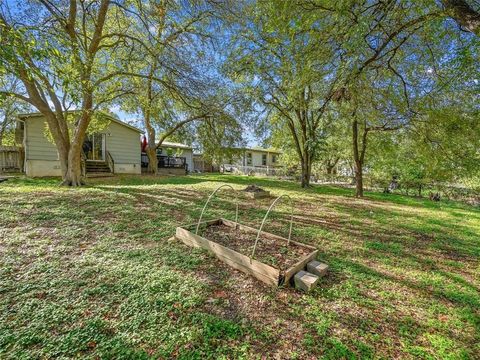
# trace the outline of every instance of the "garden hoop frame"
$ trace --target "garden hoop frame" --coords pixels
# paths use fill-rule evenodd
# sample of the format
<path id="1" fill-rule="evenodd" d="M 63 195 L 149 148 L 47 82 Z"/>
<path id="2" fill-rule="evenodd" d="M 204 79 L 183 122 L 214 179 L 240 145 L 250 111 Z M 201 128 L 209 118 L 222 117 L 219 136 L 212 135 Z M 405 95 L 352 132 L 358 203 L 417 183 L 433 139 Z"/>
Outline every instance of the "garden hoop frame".
<path id="1" fill-rule="evenodd" d="M 195 235 L 198 235 L 198 231 L 200 226 L 203 215 L 207 207 L 207 206 L 214 195 L 221 189 L 225 187 L 229 188 L 234 192 L 235 196 L 236 207 L 235 222 L 235 229 L 237 228 L 238 220 L 238 213 L 239 205 L 237 192 L 235 190 L 231 185 L 227 184 L 223 184 L 218 187 L 211 193 L 206 202 L 203 208 L 198 222 L 196 228 Z"/>
<path id="2" fill-rule="evenodd" d="M 290 222 L 289 233 L 287 242 L 287 246 L 289 246 L 291 238 L 292 229 L 293 223 L 293 202 L 290 196 L 289 196 L 285 194 L 276 198 L 270 206 L 262 221 L 261 225 L 258 231 L 255 243 L 250 258 L 253 259 L 256 249 L 258 241 L 264 225 L 268 216 L 270 212 L 279 200 L 283 198 L 288 198 L 291 206 L 291 211 Z"/>

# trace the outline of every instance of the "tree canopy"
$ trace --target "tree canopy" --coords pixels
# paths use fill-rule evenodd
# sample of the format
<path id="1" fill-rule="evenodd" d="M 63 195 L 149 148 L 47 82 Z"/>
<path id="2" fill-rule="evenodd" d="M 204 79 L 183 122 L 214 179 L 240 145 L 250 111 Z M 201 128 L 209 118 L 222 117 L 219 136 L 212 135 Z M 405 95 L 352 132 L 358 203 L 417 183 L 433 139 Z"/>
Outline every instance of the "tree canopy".
<path id="1" fill-rule="evenodd" d="M 316 0 L 284 1 L 280 0 L 232 1 L 195 0 L 63 1 L 4 1 L 0 5 L 0 92 L 5 114 L 10 105 L 35 108 L 45 116 L 52 139 L 58 149 L 64 184 L 82 185 L 81 147 L 96 112 L 116 106 L 141 118 L 147 137 L 151 171 L 156 172 L 156 150 L 166 138 L 184 139 L 199 146 L 207 158 L 220 162 L 227 149 L 245 142 L 242 131 L 249 127 L 267 144 L 282 148 L 286 165 L 299 170 L 300 183 L 305 188 L 317 172 L 335 173 L 340 167 L 354 178 L 357 196 L 363 196 L 363 176 L 402 174 L 406 180 L 414 172 L 418 178 L 440 181 L 453 181 L 462 176 L 474 176 L 478 159 L 479 73 L 479 4 L 475 1 L 334 1 Z M 74 108 L 77 116 L 66 116 Z"/>

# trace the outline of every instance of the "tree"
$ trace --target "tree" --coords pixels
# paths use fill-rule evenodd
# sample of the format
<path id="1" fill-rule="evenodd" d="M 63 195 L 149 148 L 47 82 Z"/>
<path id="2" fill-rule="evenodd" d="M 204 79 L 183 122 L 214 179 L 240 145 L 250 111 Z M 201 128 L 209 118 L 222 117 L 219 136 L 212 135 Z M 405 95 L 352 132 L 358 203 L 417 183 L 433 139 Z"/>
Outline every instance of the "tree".
<path id="1" fill-rule="evenodd" d="M 0 146 L 4 144 L 7 133 L 13 134 L 17 114 L 28 111 L 28 104 L 13 97 L 4 96 L 0 98 Z M 5 76 L 0 79 L 0 90 L 7 92 L 16 92 L 19 86 L 18 80 L 10 76 Z M 13 136 L 11 136 L 12 140 Z"/>
<path id="2" fill-rule="evenodd" d="M 301 29 L 304 15 L 293 3 L 260 1 L 253 7 L 242 9 L 250 15 L 244 22 L 240 21 L 236 25 L 240 27 L 230 54 L 229 64 L 230 76 L 243 84 L 245 93 L 257 100 L 258 106 L 263 106 L 266 115 L 259 120 L 269 122 L 271 126 L 289 134 L 292 141 L 288 142 L 295 148 L 301 167 L 301 187 L 309 186 L 313 160 L 316 156 L 327 125 L 325 115 L 333 95 L 333 89 L 336 79 L 328 63 L 321 63 L 334 55 L 326 46 L 323 53 L 319 54 L 317 44 L 312 39 L 313 29 Z"/>
<path id="3" fill-rule="evenodd" d="M 214 59 L 215 51 L 208 40 L 214 41 L 211 29 L 212 25 L 214 8 L 208 1 L 191 2 L 157 1 L 137 1 L 135 10 L 141 20 L 136 22 L 138 35 L 144 45 L 141 61 L 131 63 L 131 71 L 140 75 L 127 80 L 134 91 L 133 95 L 122 98 L 121 104 L 125 110 L 141 114 L 148 140 L 146 151 L 149 161 L 149 172 L 156 173 L 158 165 L 156 151 L 167 138 L 189 130 L 196 130 L 201 122 L 215 123 L 217 128 L 228 123 L 232 126 L 236 126 L 227 110 L 230 106 L 229 91 L 212 66 L 219 65 Z M 211 128 L 207 126 L 203 130 Z"/>
<path id="4" fill-rule="evenodd" d="M 400 187 L 408 193 L 409 189 L 416 189 L 418 196 L 422 196 L 422 190 L 427 187 L 433 187 L 439 184 L 457 183 L 466 178 L 474 178 L 480 174 L 478 164 L 480 157 L 478 150 L 480 146 L 480 131 L 478 110 L 471 110 L 467 112 L 457 112 L 458 108 L 449 106 L 430 112 L 421 122 L 417 122 L 397 133 L 382 139 L 382 147 L 376 149 L 369 164 L 371 171 L 377 179 L 386 183 L 394 176 L 398 180 Z"/>
<path id="5" fill-rule="evenodd" d="M 128 34 L 128 19 L 125 15 L 125 8 L 120 3 L 103 0 L 89 2 L 70 0 L 68 4 L 62 1 L 42 1 L 38 3 L 16 4 L 13 10 L 4 1 L 0 6 L 0 49 L 1 72 L 11 74 L 21 81 L 23 87 L 16 92 L 2 91 L 3 95 L 15 97 L 28 103 L 44 115 L 53 139 L 57 148 L 62 172 L 63 184 L 77 186 L 83 183 L 81 176 L 81 151 L 86 132 L 94 113 L 110 102 L 128 91 L 117 79 L 124 75 L 125 59 L 134 56 L 136 40 Z M 66 112 L 73 108 L 78 109 L 78 116 L 74 118 Z"/>
<path id="6" fill-rule="evenodd" d="M 477 2 L 477 10 L 465 0 L 444 0 L 442 2 L 446 10 L 448 15 L 454 19 L 457 23 L 468 31 L 480 36 L 480 14 L 479 5 Z"/>
<path id="7" fill-rule="evenodd" d="M 355 165 L 356 195 L 363 196 L 363 173 L 369 133 L 373 131 L 386 131 L 397 130 L 413 119 L 417 114 L 416 104 L 423 98 L 433 96 L 445 87 L 445 79 L 432 79 L 428 73 L 450 62 L 441 57 L 446 52 L 451 52 L 452 47 L 456 46 L 466 49 L 471 48 L 471 43 L 450 26 L 444 27 L 441 21 L 444 15 L 434 4 L 426 2 L 400 2 L 393 1 L 373 3 L 340 2 L 328 7 L 312 2 L 305 6 L 310 6 L 311 16 L 317 19 L 328 14 L 331 18 L 331 27 L 323 31 L 331 33 L 330 40 L 334 45 L 339 60 L 332 60 L 340 74 L 333 98 L 335 105 L 343 109 L 343 117 L 348 120 L 351 131 L 353 160 Z M 462 52 L 454 53 L 454 58 L 458 61 Z M 450 70 L 457 73 L 454 65 Z M 466 50 L 466 58 L 471 57 Z"/>

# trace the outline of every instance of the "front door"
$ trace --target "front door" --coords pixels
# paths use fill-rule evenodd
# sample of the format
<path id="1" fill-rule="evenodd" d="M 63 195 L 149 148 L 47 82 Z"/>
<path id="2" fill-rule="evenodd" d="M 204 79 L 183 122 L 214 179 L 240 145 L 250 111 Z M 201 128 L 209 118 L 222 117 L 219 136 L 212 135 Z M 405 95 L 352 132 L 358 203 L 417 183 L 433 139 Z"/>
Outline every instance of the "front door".
<path id="1" fill-rule="evenodd" d="M 96 133 L 94 134 L 88 135 L 85 141 L 83 146 L 83 150 L 86 156 L 87 160 L 98 161 L 105 161 L 105 151 L 106 153 L 105 144 L 105 134 L 100 134 Z"/>

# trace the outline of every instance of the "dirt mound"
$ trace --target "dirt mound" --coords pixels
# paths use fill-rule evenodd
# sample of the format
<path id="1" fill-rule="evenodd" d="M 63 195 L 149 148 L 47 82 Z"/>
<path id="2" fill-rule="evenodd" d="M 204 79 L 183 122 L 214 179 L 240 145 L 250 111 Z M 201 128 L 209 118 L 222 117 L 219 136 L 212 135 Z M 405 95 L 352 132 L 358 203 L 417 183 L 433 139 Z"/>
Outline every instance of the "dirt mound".
<path id="1" fill-rule="evenodd" d="M 265 190 L 261 188 L 254 184 L 253 185 L 249 185 L 244 189 L 241 191 L 250 192 L 265 192 Z"/>

